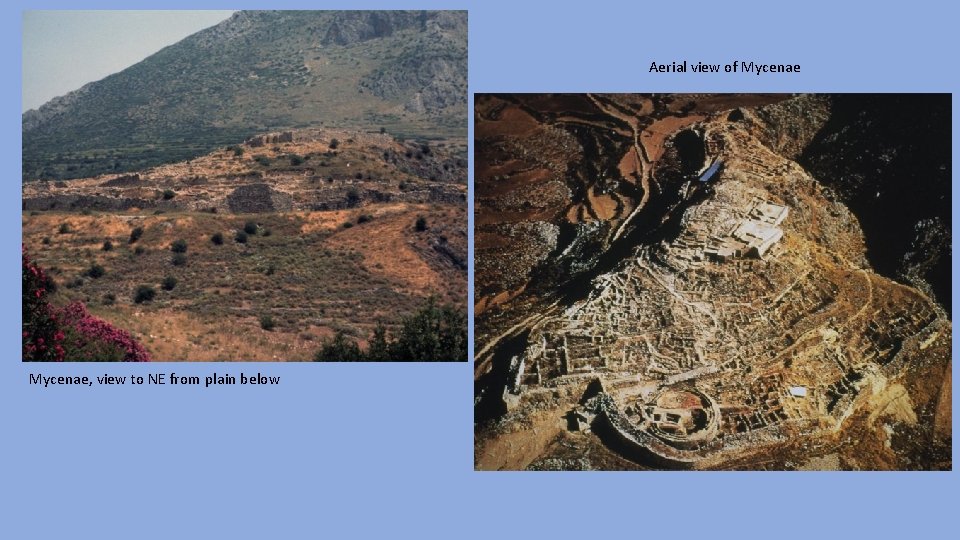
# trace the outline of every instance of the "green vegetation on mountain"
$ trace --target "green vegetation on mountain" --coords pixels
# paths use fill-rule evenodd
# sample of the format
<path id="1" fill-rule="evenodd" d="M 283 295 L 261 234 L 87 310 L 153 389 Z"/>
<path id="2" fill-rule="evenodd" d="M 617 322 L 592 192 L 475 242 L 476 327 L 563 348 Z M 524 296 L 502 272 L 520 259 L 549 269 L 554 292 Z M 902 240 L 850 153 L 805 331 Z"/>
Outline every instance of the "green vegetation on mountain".
<path id="1" fill-rule="evenodd" d="M 259 132 L 313 126 L 348 127 L 422 138 L 464 136 L 466 127 L 467 17 L 464 11 L 254 11 L 237 13 L 229 19 L 166 48 L 135 65 L 23 114 L 23 180 L 79 178 L 109 172 L 130 171 L 200 156 L 218 147 L 234 144 Z"/>

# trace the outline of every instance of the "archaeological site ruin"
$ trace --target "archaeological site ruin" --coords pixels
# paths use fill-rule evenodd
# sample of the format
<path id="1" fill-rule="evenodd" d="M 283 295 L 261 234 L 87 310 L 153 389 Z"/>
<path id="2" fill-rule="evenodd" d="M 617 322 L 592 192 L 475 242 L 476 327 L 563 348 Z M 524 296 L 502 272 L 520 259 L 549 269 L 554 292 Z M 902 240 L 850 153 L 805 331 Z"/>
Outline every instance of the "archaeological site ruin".
<path id="1" fill-rule="evenodd" d="M 865 230 L 838 183 L 804 162 L 804 149 L 818 144 L 842 106 L 829 96 L 479 96 L 477 97 L 477 247 L 475 415 L 477 469 L 949 469 L 951 436 L 950 354 L 952 326 L 948 308 L 927 281 L 880 273 L 871 262 L 883 231 Z M 879 199 L 885 189 L 878 177 L 871 187 Z M 538 196 L 541 189 L 563 192 L 553 199 Z"/>

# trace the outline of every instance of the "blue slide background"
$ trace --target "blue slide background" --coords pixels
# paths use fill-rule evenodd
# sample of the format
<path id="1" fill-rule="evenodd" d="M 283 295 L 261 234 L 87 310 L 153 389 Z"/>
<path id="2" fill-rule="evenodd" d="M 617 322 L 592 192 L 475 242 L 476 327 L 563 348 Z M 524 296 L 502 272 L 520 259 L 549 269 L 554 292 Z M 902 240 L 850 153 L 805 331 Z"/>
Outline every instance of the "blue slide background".
<path id="1" fill-rule="evenodd" d="M 464 0 L 392 2 L 387 1 L 258 2 L 16 2 L 5 2 L 0 23 L 3 86 L 0 204 L 0 250 L 8 255 L 0 274 L 0 344 L 6 356 L 0 364 L 0 495 L 0 538 L 480 538 L 621 537 L 904 538 L 956 537 L 958 486 L 957 473 L 479 473 L 473 471 L 472 366 L 467 363 L 439 365 L 266 364 L 34 365 L 19 363 L 18 261 L 20 237 L 20 29 L 23 9 L 87 9 L 393 8 L 470 9 L 470 92 L 668 92 L 953 92 L 958 89 L 956 11 L 947 4 L 920 1 L 853 7 L 844 2 L 641 2 L 637 1 L 541 2 Z M 165 372 L 202 376 L 223 371 L 280 375 L 280 386 L 199 388 L 151 386 L 37 388 L 28 384 L 28 373 L 126 375 Z M 802 64 L 801 74 L 648 74 L 649 63 L 682 60 L 722 63 L 738 60 Z"/>

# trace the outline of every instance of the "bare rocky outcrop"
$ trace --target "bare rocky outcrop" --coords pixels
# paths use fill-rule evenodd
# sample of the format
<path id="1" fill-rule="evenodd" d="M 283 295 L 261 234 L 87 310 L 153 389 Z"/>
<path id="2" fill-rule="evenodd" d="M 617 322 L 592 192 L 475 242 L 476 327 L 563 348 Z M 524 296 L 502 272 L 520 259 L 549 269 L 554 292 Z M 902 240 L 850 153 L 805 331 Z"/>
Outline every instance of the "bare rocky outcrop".
<path id="1" fill-rule="evenodd" d="M 419 12 L 385 11 L 381 12 L 367 11 L 346 11 L 337 13 L 320 42 L 325 45 L 349 45 L 372 39 L 389 36 L 398 31 L 411 28 L 419 28 L 426 22 L 427 12 Z"/>

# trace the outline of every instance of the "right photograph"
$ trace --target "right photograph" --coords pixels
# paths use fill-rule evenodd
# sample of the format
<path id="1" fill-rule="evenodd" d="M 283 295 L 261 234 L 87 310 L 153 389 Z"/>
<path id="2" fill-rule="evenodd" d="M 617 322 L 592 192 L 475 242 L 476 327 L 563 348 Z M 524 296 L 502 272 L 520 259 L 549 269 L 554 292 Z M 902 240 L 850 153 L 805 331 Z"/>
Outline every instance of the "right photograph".
<path id="1" fill-rule="evenodd" d="M 475 468 L 479 470 L 952 470 L 952 335 L 951 94 L 476 94 L 474 112 L 475 252 Z"/>

